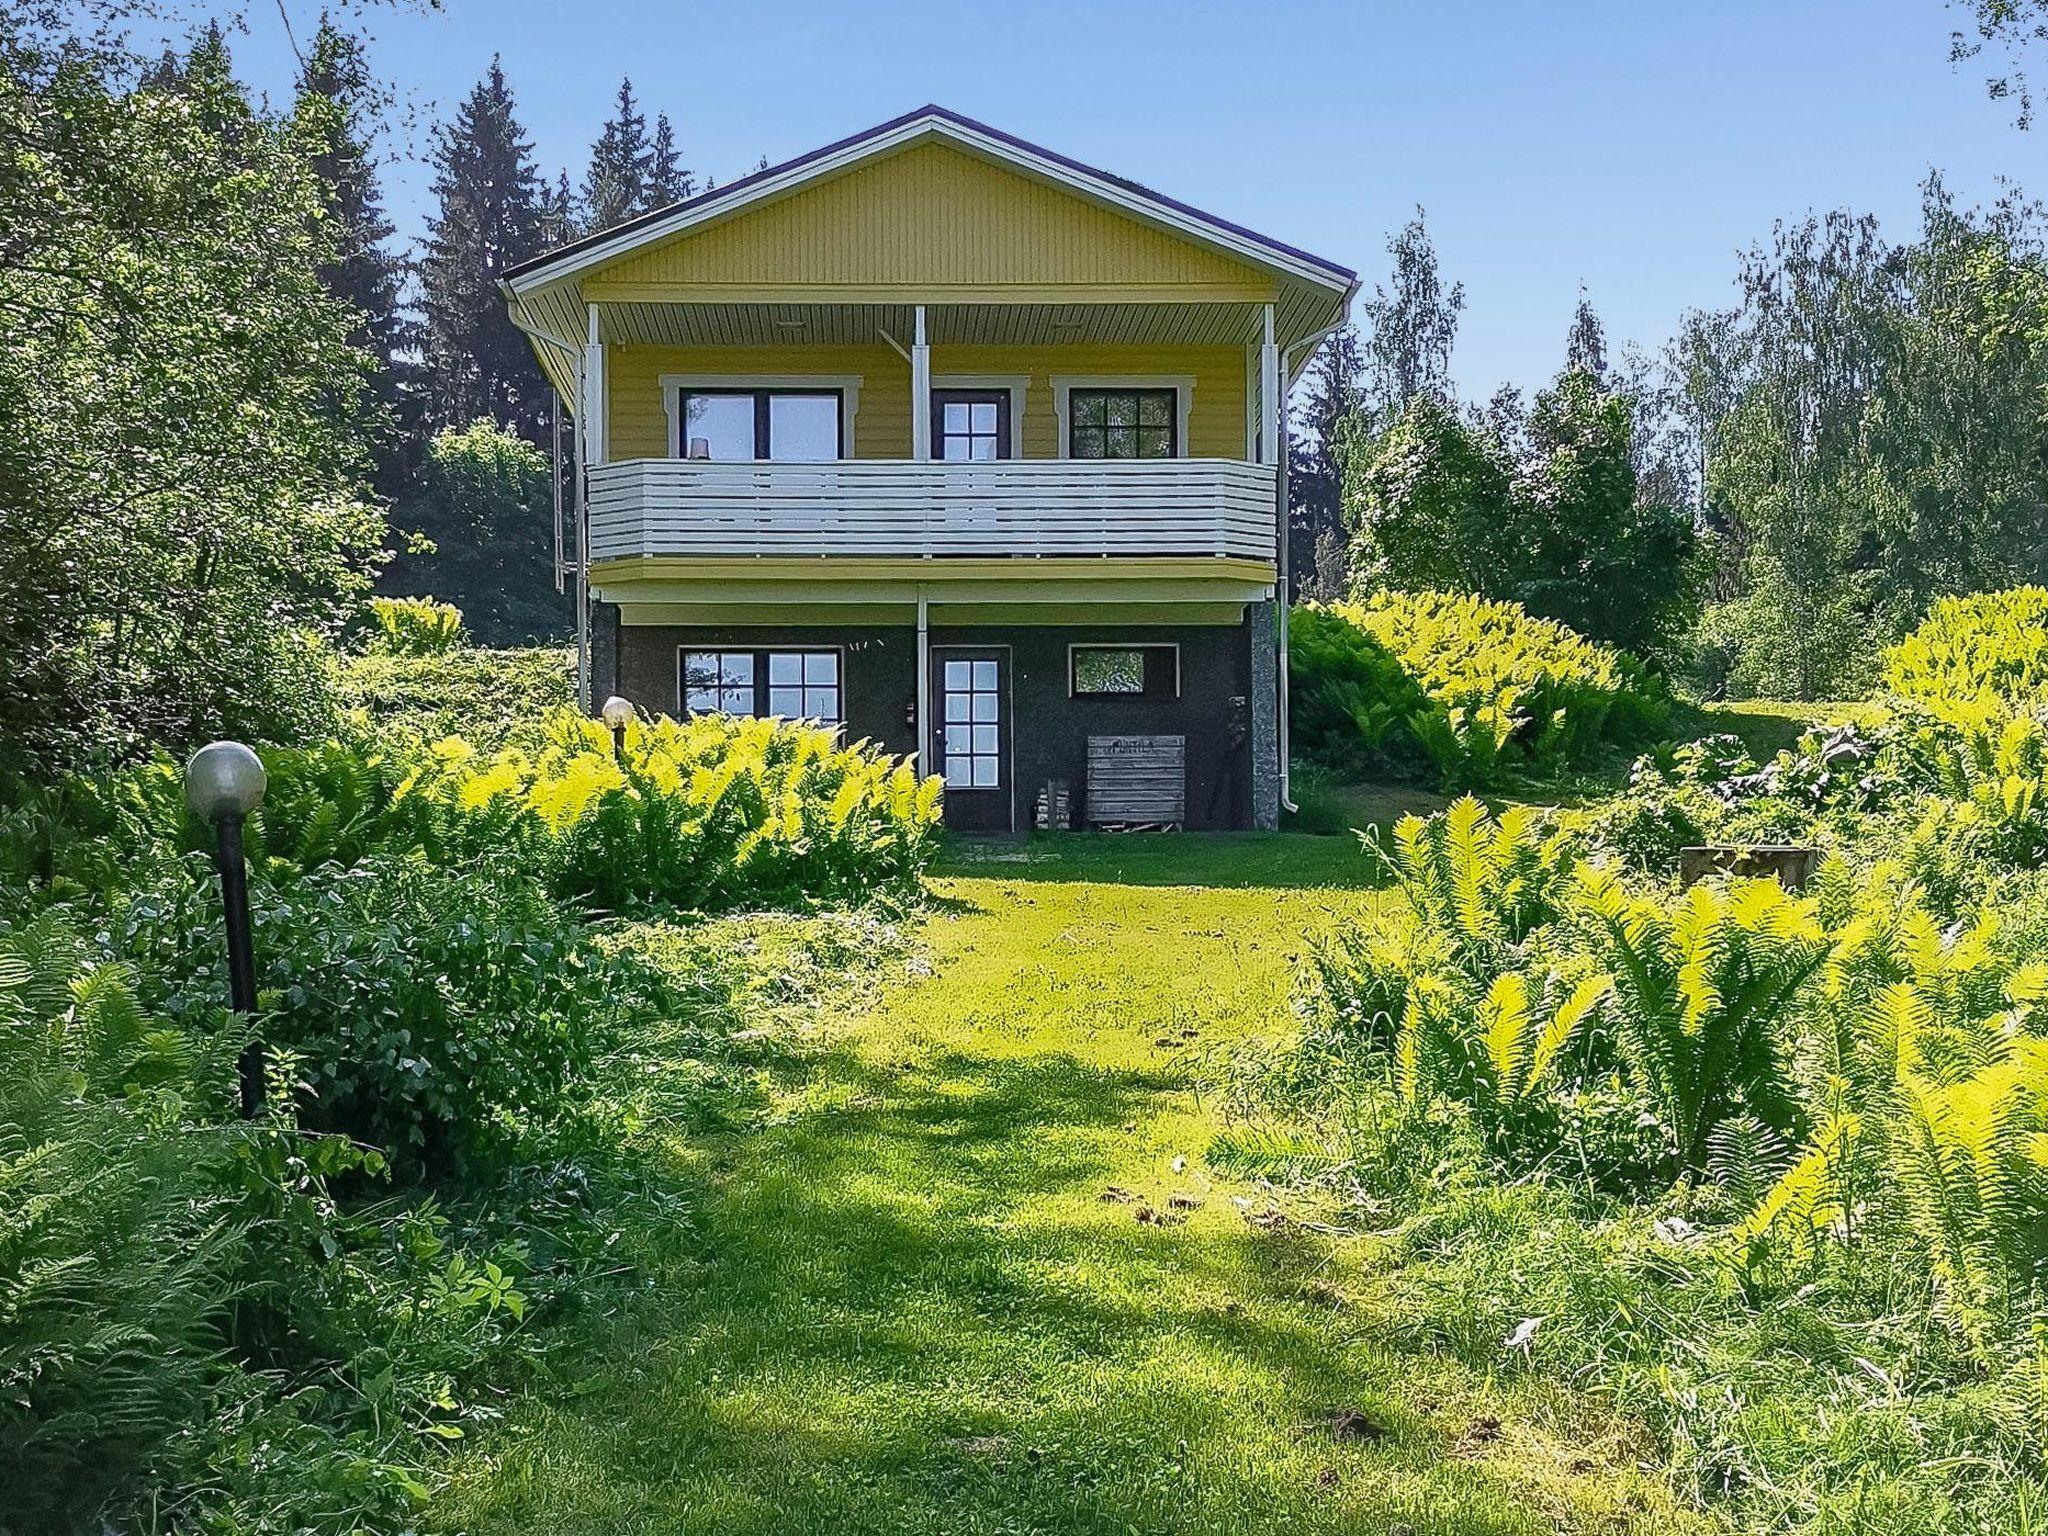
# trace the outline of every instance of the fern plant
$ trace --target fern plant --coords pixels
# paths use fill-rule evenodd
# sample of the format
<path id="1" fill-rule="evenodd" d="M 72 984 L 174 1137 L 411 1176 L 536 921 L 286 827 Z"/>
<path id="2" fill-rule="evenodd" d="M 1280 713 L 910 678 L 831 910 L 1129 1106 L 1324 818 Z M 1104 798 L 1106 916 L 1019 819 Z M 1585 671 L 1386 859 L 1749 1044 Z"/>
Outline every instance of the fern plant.
<path id="1" fill-rule="evenodd" d="M 1797 1117 L 1782 1043 L 1790 1009 L 1831 952 L 1813 904 L 1790 896 L 1772 880 L 1696 884 L 1674 902 L 1630 893 L 1611 869 L 1588 865 L 1579 871 L 1578 908 L 1586 934 L 1614 982 L 1613 1016 L 1625 1054 L 1673 1139 L 1679 1170 L 1689 1176 L 1704 1171 L 1710 1135 L 1723 1118 L 1745 1111 L 1777 1129 L 1791 1128 Z"/>
<path id="2" fill-rule="evenodd" d="M 1433 818 L 1405 816 L 1396 824 L 1390 845 L 1373 845 L 1423 926 L 1442 936 L 1454 963 L 1484 985 L 1508 966 L 1512 950 L 1541 925 L 1555 919 L 1577 857 L 1573 843 L 1561 833 L 1542 833 L 1536 812 L 1516 806 L 1493 818 L 1476 798 L 1466 796 Z"/>
<path id="3" fill-rule="evenodd" d="M 232 1082 L 232 1041 L 209 1042 L 156 1024 L 137 1005 L 128 974 L 117 966 L 91 963 L 86 946 L 57 914 L 0 937 L 0 1320 L 0 1464 L 9 1468 L 9 1519 L 30 1530 L 70 1512 L 90 1511 L 137 1474 L 182 1426 L 203 1413 L 219 1345 L 217 1326 L 246 1251 L 246 1228 L 220 1174 L 232 1149 L 187 1121 L 222 1109 L 222 1086 Z"/>
<path id="4" fill-rule="evenodd" d="M 2031 1037 L 2014 1042 L 2004 1059 L 1956 1081 L 1943 1082 L 1910 1070 L 1901 1075 L 1897 1120 L 1890 1129 L 1887 1169 L 1930 1266 L 1940 1310 L 1955 1321 L 1981 1352 L 1991 1356 L 2039 1280 L 2044 1259 L 2048 1259 L 2048 1041 Z"/>
<path id="5" fill-rule="evenodd" d="M 1610 991 L 1609 978 L 1595 975 L 1568 986 L 1555 974 L 1536 977 L 1512 972 L 1499 976 L 1476 1001 L 1463 984 L 1434 975 L 1412 979 L 1395 1052 L 1398 1087 L 1412 1101 L 1444 1097 L 1469 1107 L 1490 1147 L 1501 1151 L 1547 1117 L 1547 1097 L 1567 1050 Z"/>

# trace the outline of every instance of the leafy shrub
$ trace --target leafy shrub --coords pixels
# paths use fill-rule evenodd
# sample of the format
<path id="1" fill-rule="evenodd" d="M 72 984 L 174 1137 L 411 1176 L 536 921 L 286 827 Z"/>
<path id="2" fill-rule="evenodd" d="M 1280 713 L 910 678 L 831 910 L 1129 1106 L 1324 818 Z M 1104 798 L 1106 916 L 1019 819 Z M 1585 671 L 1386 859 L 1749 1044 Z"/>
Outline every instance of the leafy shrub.
<path id="1" fill-rule="evenodd" d="M 1530 616 L 1517 604 L 1444 593 L 1383 593 L 1363 603 L 1304 607 L 1295 617 L 1308 642 L 1296 661 L 1297 695 L 1306 702 L 1305 747 L 1327 759 L 1348 756 L 1355 767 L 1369 767 L 1376 756 L 1404 758 L 1452 784 L 1489 784 L 1512 766 L 1581 764 L 1593 761 L 1608 744 L 1646 739 L 1663 723 L 1668 705 L 1664 687 L 1636 659 L 1588 642 L 1560 624 Z M 1359 633 L 1355 640 L 1334 627 L 1339 623 Z"/>
<path id="2" fill-rule="evenodd" d="M 336 1131 L 383 1149 L 409 1177 L 474 1167 L 527 1130 L 562 1117 L 572 1085 L 588 1074 L 591 1032 L 607 996 L 598 955 L 579 924 L 513 868 L 487 861 L 465 868 L 439 868 L 418 857 L 378 853 L 346 868 L 330 863 L 302 872 L 280 864 L 251 881 L 262 1035 L 268 1045 L 290 1050 L 311 1093 L 302 1115 L 311 1128 Z M 125 921 L 126 945 L 157 975 L 180 979 L 152 1002 L 178 1020 L 226 993 L 212 893 L 200 867 L 187 866 L 133 898 Z"/>
<path id="3" fill-rule="evenodd" d="M 467 642 L 461 612 L 455 606 L 424 597 L 378 597 L 371 598 L 369 606 L 373 628 L 371 648 L 384 654 L 415 657 L 441 655 L 461 647 Z"/>
<path id="4" fill-rule="evenodd" d="M 557 647 L 499 650 L 464 647 L 438 654 L 396 655 L 378 651 L 344 657 L 339 670 L 341 703 L 356 719 L 353 735 L 369 745 L 429 742 L 458 734 L 487 752 L 533 731 L 538 721 L 573 707 L 574 652 Z"/>
<path id="5" fill-rule="evenodd" d="M 1943 718 L 1978 719 L 1986 704 L 2026 710 L 2048 705 L 2048 588 L 2025 586 L 2003 591 L 1939 599 L 1917 630 L 1884 653 L 1883 680 L 1890 692 Z"/>
<path id="6" fill-rule="evenodd" d="M 329 861 L 351 866 L 375 854 L 423 853 L 435 864 L 466 868 L 491 859 L 515 860 L 555 896 L 612 910 L 648 904 L 693 910 L 912 890 L 936 847 L 939 784 L 863 742 L 845 746 L 826 728 L 769 720 L 657 720 L 634 725 L 621 759 L 603 726 L 566 711 L 551 718 L 528 751 L 512 746 L 487 756 L 459 737 L 389 752 L 330 743 L 307 749 L 263 749 L 270 788 L 246 830 L 251 856 L 308 869 Z M 47 816 L 15 817 L 0 829 L 0 846 L 25 874 L 106 891 L 131 882 L 138 865 L 211 846 L 210 833 L 186 815 L 179 766 L 160 760 L 105 782 L 67 785 L 64 815 L 93 834 L 72 838 Z"/>
<path id="7" fill-rule="evenodd" d="M 56 909 L 0 933 L 0 1317 L 0 1460 L 8 1469 L 7 1521 L 12 1530 L 136 1528 L 345 1532 L 400 1528 L 430 1474 L 426 1447 L 458 1434 L 474 1384 L 506 1366 L 524 1307 L 514 1253 L 463 1247 L 432 1205 L 341 1211 L 327 1185 L 331 1175 L 376 1176 L 383 1160 L 341 1138 L 304 1134 L 293 1120 L 293 1061 L 275 1059 L 269 1113 L 256 1121 L 236 1120 L 231 1097 L 241 1036 L 190 989 L 183 1026 L 144 1008 L 145 997 L 178 995 L 187 984 L 120 953 L 102 924 Z"/>

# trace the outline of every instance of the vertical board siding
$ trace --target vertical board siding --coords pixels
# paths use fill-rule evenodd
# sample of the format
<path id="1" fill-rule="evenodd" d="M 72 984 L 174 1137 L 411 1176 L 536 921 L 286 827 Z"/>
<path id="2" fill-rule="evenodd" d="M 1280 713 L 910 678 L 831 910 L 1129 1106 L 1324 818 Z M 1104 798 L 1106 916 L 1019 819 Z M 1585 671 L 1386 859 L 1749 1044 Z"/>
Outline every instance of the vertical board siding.
<path id="1" fill-rule="evenodd" d="M 924 143 L 621 258 L 590 275 L 621 283 L 834 284 L 1228 284 L 1273 286 L 1273 277 L 1261 270 L 1055 187 L 949 147 Z"/>

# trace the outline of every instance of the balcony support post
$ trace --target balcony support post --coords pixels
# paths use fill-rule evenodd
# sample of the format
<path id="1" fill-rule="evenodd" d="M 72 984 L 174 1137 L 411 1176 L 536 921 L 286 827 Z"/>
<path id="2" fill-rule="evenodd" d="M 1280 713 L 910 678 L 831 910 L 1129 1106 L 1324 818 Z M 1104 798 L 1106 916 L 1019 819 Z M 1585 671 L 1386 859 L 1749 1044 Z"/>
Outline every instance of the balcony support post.
<path id="1" fill-rule="evenodd" d="M 605 417 L 605 384 L 604 355 L 600 329 L 599 307 L 595 302 L 586 304 L 587 329 L 585 349 L 584 384 L 585 393 L 584 410 L 587 422 L 585 437 L 586 463 L 599 466 L 607 461 L 607 435 Z"/>
<path id="2" fill-rule="evenodd" d="M 913 459 L 927 462 L 932 456 L 931 433 L 930 363 L 926 324 L 926 310 L 922 304 L 915 307 L 913 342 L 911 351 L 912 393 L 912 433 Z"/>

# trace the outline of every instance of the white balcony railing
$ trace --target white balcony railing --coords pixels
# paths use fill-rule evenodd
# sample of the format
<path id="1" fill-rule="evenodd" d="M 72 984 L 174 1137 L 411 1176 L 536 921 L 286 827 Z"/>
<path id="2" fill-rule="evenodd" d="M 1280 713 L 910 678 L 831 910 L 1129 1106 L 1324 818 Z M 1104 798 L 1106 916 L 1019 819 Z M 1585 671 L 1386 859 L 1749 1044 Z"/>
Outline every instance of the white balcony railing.
<path id="1" fill-rule="evenodd" d="M 1272 560 L 1275 550 L 1275 472 L 1268 466 L 1218 459 L 1111 461 L 1084 460 L 744 462 L 662 459 L 617 461 L 590 470 L 592 558 L 601 560 L 638 556 L 1210 556 Z"/>

